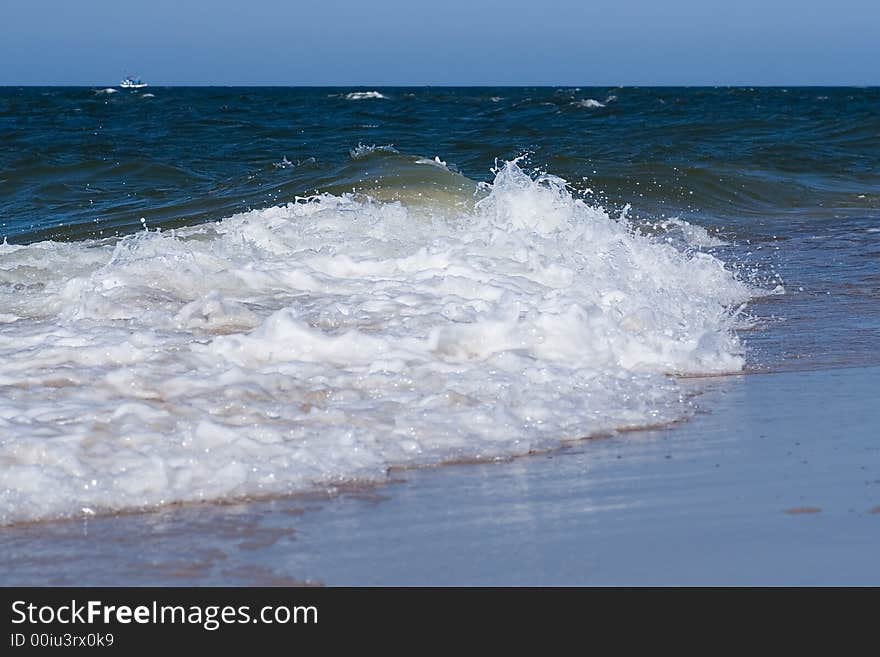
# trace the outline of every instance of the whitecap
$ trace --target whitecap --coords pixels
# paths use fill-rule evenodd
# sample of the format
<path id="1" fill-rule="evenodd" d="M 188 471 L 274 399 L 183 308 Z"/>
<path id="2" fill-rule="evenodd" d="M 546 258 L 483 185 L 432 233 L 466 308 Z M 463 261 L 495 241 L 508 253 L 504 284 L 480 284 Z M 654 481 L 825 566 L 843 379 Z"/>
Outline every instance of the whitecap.
<path id="1" fill-rule="evenodd" d="M 377 91 L 368 91 L 364 92 L 353 92 L 346 94 L 345 99 L 350 100 L 379 99 L 387 99 L 387 96 L 384 95 Z"/>
<path id="2" fill-rule="evenodd" d="M 572 102 L 571 105 L 582 108 L 604 108 L 606 105 L 603 103 L 594 99 L 590 98 L 591 99 L 584 99 Z"/>

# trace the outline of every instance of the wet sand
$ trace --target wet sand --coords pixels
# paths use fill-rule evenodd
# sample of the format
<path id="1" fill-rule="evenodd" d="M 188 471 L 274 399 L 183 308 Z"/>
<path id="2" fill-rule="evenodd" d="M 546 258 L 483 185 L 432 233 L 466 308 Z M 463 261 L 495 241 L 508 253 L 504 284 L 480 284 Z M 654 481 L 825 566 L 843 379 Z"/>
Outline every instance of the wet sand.
<path id="1" fill-rule="evenodd" d="M 0 584 L 9 585 L 492 585 L 743 585 L 880 585 L 880 564 L 875 557 L 880 540 L 880 367 L 743 375 L 692 383 L 705 391 L 696 399 L 701 412 L 688 423 L 581 442 L 562 450 L 499 463 L 465 464 L 396 473 L 397 482 L 373 488 L 353 489 L 336 496 L 310 496 L 221 505 L 192 505 L 153 512 L 0 528 Z"/>

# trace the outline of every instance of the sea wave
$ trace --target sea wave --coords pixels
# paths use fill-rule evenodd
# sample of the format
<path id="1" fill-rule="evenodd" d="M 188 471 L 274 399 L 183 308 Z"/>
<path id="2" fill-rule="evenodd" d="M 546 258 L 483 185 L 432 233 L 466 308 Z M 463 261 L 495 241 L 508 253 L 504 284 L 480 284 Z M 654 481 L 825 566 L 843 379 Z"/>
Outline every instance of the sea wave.
<path id="1" fill-rule="evenodd" d="M 583 99 L 571 102 L 571 105 L 576 107 L 592 109 L 597 108 L 603 108 L 607 106 L 605 104 L 597 100 L 591 98 L 589 99 Z"/>
<path id="2" fill-rule="evenodd" d="M 351 92 L 345 95 L 345 99 L 350 100 L 379 99 L 386 99 L 388 97 L 377 91 L 364 91 L 362 92 Z"/>
<path id="3" fill-rule="evenodd" d="M 501 165 L 483 195 L 468 207 L 435 202 L 429 208 L 357 194 L 324 194 L 175 231 L 145 231 L 117 240 L 0 245 L 0 387 L 0 524 L 141 508 L 172 503 L 291 493 L 353 480 L 382 481 L 390 467 L 522 454 L 593 434 L 678 420 L 692 412 L 673 374 L 731 372 L 743 368 L 742 348 L 734 333 L 739 309 L 755 292 L 713 256 L 634 229 L 627 221 L 573 197 L 559 177 L 526 174 L 515 160 Z M 463 178 L 441 167 L 415 166 L 426 175 Z"/>

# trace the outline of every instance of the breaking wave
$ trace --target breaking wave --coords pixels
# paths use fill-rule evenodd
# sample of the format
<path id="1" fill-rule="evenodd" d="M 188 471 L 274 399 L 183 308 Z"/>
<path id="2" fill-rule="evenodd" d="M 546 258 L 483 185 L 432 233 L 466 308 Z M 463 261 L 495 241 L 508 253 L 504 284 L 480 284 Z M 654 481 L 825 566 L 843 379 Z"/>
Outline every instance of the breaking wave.
<path id="1" fill-rule="evenodd" d="M 635 229 L 627 221 L 572 196 L 561 178 L 526 174 L 516 161 L 504 163 L 482 191 L 436 158 L 437 166 L 414 165 L 405 174 L 431 176 L 418 193 L 423 203 L 381 199 L 370 192 L 324 194 L 175 231 L 145 231 L 119 239 L 0 246 L 0 524 L 147 507 L 169 503 L 291 493 L 351 481 L 382 481 L 390 467 L 523 454 L 594 434 L 678 420 L 692 412 L 674 375 L 739 371 L 745 362 L 735 330 L 739 308 L 755 293 L 714 256 Z M 673 227 L 700 243 L 710 237 L 678 220 Z M 401 158 L 374 148 L 372 157 Z"/>

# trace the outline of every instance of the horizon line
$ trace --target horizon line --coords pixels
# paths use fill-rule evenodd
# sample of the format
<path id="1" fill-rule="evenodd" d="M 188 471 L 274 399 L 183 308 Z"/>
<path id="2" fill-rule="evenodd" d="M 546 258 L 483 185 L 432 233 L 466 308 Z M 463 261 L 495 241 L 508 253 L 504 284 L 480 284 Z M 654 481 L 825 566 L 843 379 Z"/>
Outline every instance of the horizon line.
<path id="1" fill-rule="evenodd" d="M 573 88 L 763 88 L 860 88 L 864 89 L 880 87 L 880 82 L 863 84 L 794 83 L 790 84 L 754 84 L 746 83 L 712 84 L 703 83 L 691 84 L 631 84 L 565 83 L 469 84 L 398 83 L 384 84 L 345 83 L 323 84 L 241 83 L 218 84 L 190 83 L 148 83 L 146 88 L 301 88 L 305 89 L 392 88 Z M 8 83 L 2 82 L 0 88 L 41 87 L 71 88 L 120 87 L 119 83 L 112 84 L 102 83 L 77 83 L 73 84 L 53 83 Z"/>

